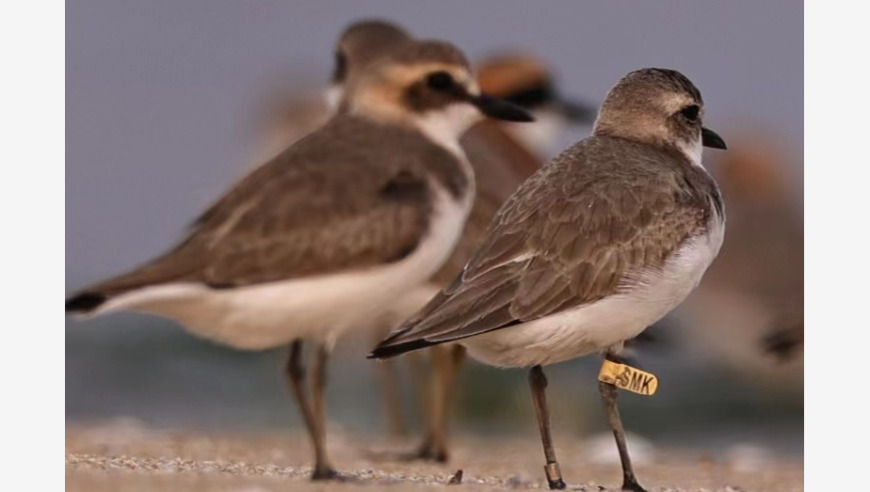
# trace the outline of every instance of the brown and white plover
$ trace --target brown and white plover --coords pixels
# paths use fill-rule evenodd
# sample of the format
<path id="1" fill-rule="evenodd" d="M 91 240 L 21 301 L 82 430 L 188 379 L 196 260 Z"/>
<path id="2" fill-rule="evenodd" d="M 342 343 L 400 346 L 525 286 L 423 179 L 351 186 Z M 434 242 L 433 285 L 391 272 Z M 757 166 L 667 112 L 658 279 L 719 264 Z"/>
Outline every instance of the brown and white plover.
<path id="1" fill-rule="evenodd" d="M 387 358 L 412 350 L 450 342 L 462 343 L 474 359 L 499 367 L 530 367 L 530 382 L 546 459 L 545 469 L 550 488 L 565 488 L 551 441 L 545 391 L 547 381 L 541 366 L 597 353 L 609 360 L 617 360 L 624 344 L 678 305 L 697 285 L 720 248 L 724 233 L 724 205 L 715 182 L 701 164 L 702 147 L 725 148 L 725 142 L 714 132 L 702 126 L 703 102 L 699 90 L 680 72 L 662 69 L 643 69 L 627 74 L 609 92 L 598 114 L 592 136 L 563 151 L 519 187 L 496 214 L 485 239 L 456 278 L 427 305 L 374 349 L 370 357 Z M 625 490 L 643 490 L 636 480 L 625 444 L 624 432 L 616 404 L 617 386 L 601 381 L 599 387 L 622 460 Z"/>
<path id="2" fill-rule="evenodd" d="M 330 351 L 342 333 L 368 323 L 397 296 L 428 280 L 451 254 L 473 202 L 474 175 L 459 145 L 459 136 L 484 115 L 516 121 L 532 119 L 522 108 L 479 92 L 464 54 L 452 45 L 437 41 L 409 42 L 349 81 L 337 115 L 324 125 L 242 179 L 196 220 L 185 238 L 171 250 L 140 268 L 81 290 L 66 301 L 66 312 L 94 315 L 129 309 L 167 316 L 180 322 L 192 333 L 236 348 L 255 350 L 290 345 L 287 375 L 315 447 L 313 479 L 337 478 L 325 450 L 325 370 Z M 311 342 L 315 350 L 310 389 L 305 384 L 302 343 Z"/>

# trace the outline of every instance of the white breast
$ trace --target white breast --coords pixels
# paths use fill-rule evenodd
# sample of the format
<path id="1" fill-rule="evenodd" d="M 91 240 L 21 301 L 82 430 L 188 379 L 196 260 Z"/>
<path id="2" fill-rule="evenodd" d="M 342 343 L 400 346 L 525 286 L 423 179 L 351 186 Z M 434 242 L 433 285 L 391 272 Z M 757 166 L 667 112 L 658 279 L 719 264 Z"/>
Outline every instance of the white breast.
<path id="1" fill-rule="evenodd" d="M 297 338 L 310 339 L 332 344 L 343 331 L 352 328 L 367 329 L 396 298 L 422 284 L 437 271 L 450 255 L 461 233 L 471 205 L 470 197 L 457 201 L 446 190 L 437 188 L 434 212 L 428 233 L 412 254 L 398 262 L 370 269 L 256 285 L 248 287 L 214 290 L 199 284 L 170 284 L 141 289 L 113 299 L 105 304 L 96 314 L 123 309 L 137 310 L 174 318 L 195 334 L 243 349 L 264 349 L 286 344 Z"/>
<path id="2" fill-rule="evenodd" d="M 711 220 L 707 234 L 691 238 L 659 270 L 634 273 L 640 283 L 630 291 L 602 299 L 596 302 L 533 321 L 469 338 L 461 342 L 474 358 L 491 365 L 509 367 L 524 367 L 550 364 L 604 351 L 634 337 L 661 318 L 685 299 L 697 285 L 720 249 L 724 236 L 724 223 L 718 217 Z"/>

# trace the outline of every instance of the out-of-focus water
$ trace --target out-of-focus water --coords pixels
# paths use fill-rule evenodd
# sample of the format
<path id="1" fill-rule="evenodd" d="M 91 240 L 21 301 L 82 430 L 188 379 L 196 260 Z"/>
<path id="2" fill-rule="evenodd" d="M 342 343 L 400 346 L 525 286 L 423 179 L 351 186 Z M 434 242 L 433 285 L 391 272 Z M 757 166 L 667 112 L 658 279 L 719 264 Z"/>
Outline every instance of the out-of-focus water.
<path id="1" fill-rule="evenodd" d="M 302 425 L 280 370 L 286 357 L 283 350 L 254 353 L 238 352 L 189 336 L 170 320 L 132 314 L 106 316 L 86 325 L 70 321 L 66 334 L 66 418 L 69 423 L 132 417 L 159 428 L 233 429 L 272 428 Z M 648 398 L 621 392 L 620 407 L 628 429 L 663 445 L 712 449 L 747 443 L 790 454 L 803 455 L 803 409 L 801 389 L 757 385 L 743 377 L 716 370 L 674 348 L 642 347 L 638 360 L 662 381 L 658 394 Z M 467 364 L 460 379 L 454 421 L 456 427 L 470 433 L 534 432 L 534 418 L 524 370 L 500 370 L 473 363 Z M 384 429 L 373 363 L 363 358 L 371 343 L 364 338 L 339 345 L 331 364 L 328 401 L 331 423 L 364 434 Z M 554 427 L 586 436 L 607 429 L 597 391 L 596 377 L 601 362 L 593 357 L 547 367 Z M 405 408 L 413 423 L 417 405 L 411 364 L 398 359 L 405 386 Z"/>

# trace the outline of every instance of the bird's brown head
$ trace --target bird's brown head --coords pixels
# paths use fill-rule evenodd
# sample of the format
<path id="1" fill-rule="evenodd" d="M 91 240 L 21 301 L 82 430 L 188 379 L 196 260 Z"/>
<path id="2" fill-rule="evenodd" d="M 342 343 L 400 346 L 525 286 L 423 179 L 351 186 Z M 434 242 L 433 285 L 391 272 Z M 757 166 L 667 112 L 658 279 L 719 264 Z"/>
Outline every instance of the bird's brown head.
<path id="1" fill-rule="evenodd" d="M 704 103 L 700 92 L 688 78 L 673 69 L 647 68 L 632 72 L 624 77 L 610 90 L 599 112 L 593 134 L 620 137 L 678 151 L 700 165 L 702 147 L 726 149 L 725 142 L 719 135 L 703 126 Z"/>
<path id="2" fill-rule="evenodd" d="M 379 120 L 406 122 L 426 126 L 433 131 L 447 133 L 457 137 L 472 124 L 484 116 L 513 121 L 533 121 L 531 115 L 518 106 L 482 93 L 473 77 L 470 65 L 463 52 L 451 44 L 442 41 L 420 40 L 405 42 L 401 48 L 390 53 L 371 65 L 358 76 L 348 81 L 347 93 L 339 110 L 364 114 Z"/>
<path id="3" fill-rule="evenodd" d="M 334 64 L 329 89 L 326 94 L 327 104 L 334 110 L 339 104 L 348 81 L 360 73 L 371 64 L 397 49 L 412 38 L 408 32 L 396 24 L 383 20 L 374 19 L 355 22 L 347 27 L 339 37 L 335 47 Z"/>

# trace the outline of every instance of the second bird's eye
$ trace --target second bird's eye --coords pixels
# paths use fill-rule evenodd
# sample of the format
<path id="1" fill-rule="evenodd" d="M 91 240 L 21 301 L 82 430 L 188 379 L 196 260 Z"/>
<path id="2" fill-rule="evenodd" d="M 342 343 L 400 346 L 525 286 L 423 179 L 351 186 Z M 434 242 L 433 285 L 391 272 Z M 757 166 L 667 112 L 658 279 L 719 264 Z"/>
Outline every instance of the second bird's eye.
<path id="1" fill-rule="evenodd" d="M 695 121 L 698 117 L 700 109 L 698 105 L 693 104 L 684 108 L 680 111 L 683 116 L 690 121 Z"/>
<path id="2" fill-rule="evenodd" d="M 341 51 L 336 51 L 335 56 L 335 61 L 333 74 L 332 79 L 332 83 L 340 83 L 344 82 L 347 74 L 347 58 L 345 54 Z"/>
<path id="3" fill-rule="evenodd" d="M 427 79 L 427 83 L 430 88 L 437 90 L 445 90 L 449 88 L 453 85 L 453 79 L 451 75 L 447 72 L 443 71 L 437 71 L 439 72 L 434 72 L 428 75 Z"/>

